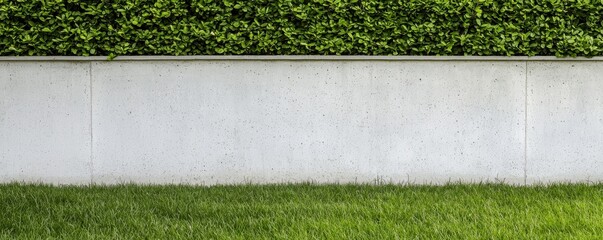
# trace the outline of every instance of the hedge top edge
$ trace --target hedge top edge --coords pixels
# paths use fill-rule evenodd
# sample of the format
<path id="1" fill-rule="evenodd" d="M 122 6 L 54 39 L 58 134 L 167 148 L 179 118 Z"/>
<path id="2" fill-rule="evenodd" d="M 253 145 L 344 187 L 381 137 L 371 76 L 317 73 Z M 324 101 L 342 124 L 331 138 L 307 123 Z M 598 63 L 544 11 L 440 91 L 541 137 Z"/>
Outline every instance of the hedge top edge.
<path id="1" fill-rule="evenodd" d="M 367 0 L 259 0 L 255 1 L 209 0 L 0 0 L 0 56 L 86 56 L 157 55 L 181 56 L 186 55 L 383 55 L 507 56 L 603 56 L 603 0 Z"/>

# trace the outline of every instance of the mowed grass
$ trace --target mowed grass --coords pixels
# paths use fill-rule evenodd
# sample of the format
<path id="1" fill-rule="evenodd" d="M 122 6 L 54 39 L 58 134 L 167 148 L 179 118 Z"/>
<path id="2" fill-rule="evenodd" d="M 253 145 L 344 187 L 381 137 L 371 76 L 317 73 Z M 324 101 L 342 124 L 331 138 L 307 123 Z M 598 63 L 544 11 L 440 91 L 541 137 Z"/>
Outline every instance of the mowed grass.
<path id="1" fill-rule="evenodd" d="M 203 187 L 181 186 L 147 186 L 125 185 L 121 186 L 57 187 L 38 185 L 0 184 L 0 238 L 10 239 L 21 238 L 29 239 L 52 238 L 87 239 L 91 238 L 114 239 L 177 239 L 181 238 L 210 239 L 485 239 L 565 239 L 603 239 L 603 185 L 561 185 L 522 187 L 493 184 L 430 186 L 360 185 L 317 185 L 307 184 L 285 185 L 254 185 Z"/>

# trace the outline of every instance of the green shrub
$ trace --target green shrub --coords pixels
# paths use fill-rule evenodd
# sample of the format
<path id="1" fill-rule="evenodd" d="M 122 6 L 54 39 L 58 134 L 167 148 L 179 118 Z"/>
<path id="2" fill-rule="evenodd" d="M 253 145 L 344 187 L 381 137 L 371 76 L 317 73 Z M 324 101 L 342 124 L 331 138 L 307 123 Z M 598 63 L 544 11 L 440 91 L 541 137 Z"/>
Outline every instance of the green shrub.
<path id="1" fill-rule="evenodd" d="M 0 0 L 0 55 L 10 56 L 17 55 L 179 55 L 241 54 L 294 55 L 302 54 L 329 55 L 522 55 L 595 56 L 603 55 L 603 0 L 250 0 L 246 1 L 220 0 Z"/>

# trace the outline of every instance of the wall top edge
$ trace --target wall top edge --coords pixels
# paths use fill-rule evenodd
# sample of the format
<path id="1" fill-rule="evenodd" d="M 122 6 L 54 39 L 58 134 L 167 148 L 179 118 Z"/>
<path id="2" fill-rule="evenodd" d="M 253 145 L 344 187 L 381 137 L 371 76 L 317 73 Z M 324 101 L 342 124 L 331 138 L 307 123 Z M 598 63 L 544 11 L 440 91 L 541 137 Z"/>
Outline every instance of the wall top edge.
<path id="1" fill-rule="evenodd" d="M 553 56 L 536 56 L 532 57 L 522 56 L 355 56 L 351 55 L 347 56 L 319 55 L 198 55 L 194 56 L 119 56 L 111 61 L 208 61 L 603 61 L 603 57 L 594 57 L 590 58 L 582 57 L 578 57 L 574 58 L 570 57 L 561 58 Z M 92 56 L 88 57 L 84 56 L 0 56 L 0 61 L 109 61 L 107 56 Z"/>

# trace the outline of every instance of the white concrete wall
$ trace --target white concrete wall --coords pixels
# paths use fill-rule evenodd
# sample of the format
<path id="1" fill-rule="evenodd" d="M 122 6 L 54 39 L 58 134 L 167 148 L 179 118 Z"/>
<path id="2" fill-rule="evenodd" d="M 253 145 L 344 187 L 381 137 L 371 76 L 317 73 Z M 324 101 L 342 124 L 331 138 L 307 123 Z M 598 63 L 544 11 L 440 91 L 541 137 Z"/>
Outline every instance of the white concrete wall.
<path id="1" fill-rule="evenodd" d="M 527 173 L 529 182 L 566 181 L 603 181 L 603 62 L 529 62 L 528 81 L 528 123 Z"/>
<path id="2" fill-rule="evenodd" d="M 90 64 L 78 62 L 0 62 L 0 182 L 19 181 L 57 183 L 89 183 L 91 175 L 90 158 L 91 154 L 90 107 Z"/>
<path id="3" fill-rule="evenodd" d="M 464 58 L 314 57 L 216 57 L 204 59 L 150 57 L 105 61 L 101 59 L 69 58 L 62 59 L 26 58 L 0 59 L 0 182 L 17 181 L 59 183 L 191 183 L 195 184 L 301 182 L 390 182 L 439 183 L 459 180 L 467 182 L 498 181 L 517 184 L 556 181 L 603 181 L 603 80 L 603 60 L 559 61 L 548 58 L 537 60 L 521 58 Z"/>

